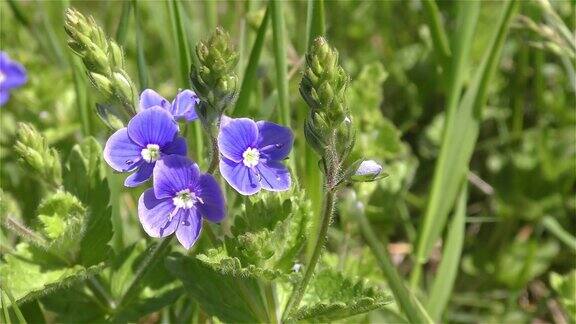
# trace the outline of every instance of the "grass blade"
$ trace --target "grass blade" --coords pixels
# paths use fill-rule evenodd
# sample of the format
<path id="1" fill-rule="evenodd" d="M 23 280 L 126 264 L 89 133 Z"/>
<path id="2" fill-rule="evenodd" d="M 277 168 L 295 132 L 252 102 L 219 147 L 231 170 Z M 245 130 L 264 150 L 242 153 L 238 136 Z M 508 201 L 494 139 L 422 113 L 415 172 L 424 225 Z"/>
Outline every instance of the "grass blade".
<path id="1" fill-rule="evenodd" d="M 188 42 L 188 38 L 185 33 L 184 24 L 180 10 L 180 7 L 178 2 L 174 0 L 167 4 L 170 17 L 172 22 L 173 32 L 176 42 L 177 42 L 180 80 L 179 85 L 183 88 L 189 88 L 189 82 L 188 78 L 190 71 L 190 58 Z M 193 141 L 195 144 L 195 160 L 200 163 L 203 156 L 203 136 L 200 123 L 194 123 L 189 125 L 194 131 L 188 136 L 194 136 Z"/>
<path id="2" fill-rule="evenodd" d="M 234 116 L 245 116 L 248 111 L 251 94 L 255 86 L 257 79 L 257 69 L 263 48 L 266 32 L 270 14 L 270 7 L 268 7 L 264 17 L 259 27 L 256 38 L 252 47 L 248 63 L 246 67 L 238 98 L 235 106 L 232 111 Z"/>
<path id="3" fill-rule="evenodd" d="M 324 0 L 308 0 L 307 23 L 307 40 L 306 42 L 308 48 L 315 38 L 325 35 L 325 25 L 324 4 Z"/>
<path id="4" fill-rule="evenodd" d="M 16 301 L 11 293 L 8 289 L 5 290 L 3 289 L 4 292 L 8 297 L 11 303 L 11 305 L 18 319 L 19 323 L 24 324 L 28 323 L 27 322 L 24 317 Z"/>
<path id="5" fill-rule="evenodd" d="M 132 4 L 132 2 L 130 1 L 124 1 L 120 20 L 117 28 L 116 35 L 116 41 L 120 46 L 124 46 L 128 29 L 128 27 L 130 16 L 130 12 Z"/>
<path id="6" fill-rule="evenodd" d="M 552 234 L 568 247 L 574 251 L 576 251 L 576 238 L 570 232 L 566 231 L 554 217 L 550 216 L 545 216 L 542 220 L 542 225 Z"/>
<path id="7" fill-rule="evenodd" d="M 427 18 L 431 32 L 432 41 L 435 49 L 435 51 L 439 58 L 441 65 L 445 71 L 448 69 L 451 55 L 447 36 L 441 21 L 441 15 L 437 5 L 434 0 L 421 0 L 424 8 L 424 12 Z"/>
<path id="8" fill-rule="evenodd" d="M 288 98 L 288 89 L 287 66 L 286 58 L 287 54 L 286 48 L 285 25 L 284 19 L 283 4 L 283 0 L 271 0 L 270 2 L 272 13 L 273 41 L 276 70 L 276 77 L 278 93 L 278 98 L 280 122 L 285 126 L 290 127 L 290 116 Z"/>
<path id="9" fill-rule="evenodd" d="M 397 302 L 410 322 L 413 323 L 434 323 L 416 298 L 408 289 L 392 263 L 384 246 L 376 236 L 363 210 L 359 209 L 355 209 L 355 215 L 351 216 L 357 220 L 361 231 L 362 235 L 368 244 L 378 263 Z"/>
<path id="10" fill-rule="evenodd" d="M 430 315 L 436 322 L 440 322 L 443 313 L 449 301 L 454 284 L 457 277 L 464 240 L 467 200 L 468 195 L 466 182 L 464 182 L 457 204 L 453 219 L 450 226 L 444 246 L 441 262 L 437 271 L 438 274 L 433 283 L 426 307 Z"/>
<path id="11" fill-rule="evenodd" d="M 322 181 L 321 174 L 318 167 L 318 157 L 316 153 L 311 147 L 307 145 L 306 141 L 299 141 L 298 147 L 299 155 L 304 157 L 302 165 L 304 177 L 302 183 L 310 199 L 312 205 L 311 208 L 314 213 L 320 213 L 322 206 Z M 325 35 L 324 1 L 309 0 L 307 10 L 307 33 L 306 42 L 307 50 L 315 38 Z M 298 125 L 303 125 L 307 114 L 306 109 L 300 109 L 297 111 Z M 312 220 L 312 227 L 315 232 L 320 225 L 320 220 L 316 218 Z M 313 241 L 309 240 L 306 251 L 308 255 L 311 255 L 313 248 Z"/>
<path id="12" fill-rule="evenodd" d="M 421 265 L 426 262 L 434 243 L 439 236 L 446 222 L 447 216 L 455 201 L 459 185 L 466 174 L 469 162 L 473 152 L 478 135 L 479 126 L 481 121 L 481 111 L 485 103 L 487 87 L 495 69 L 499 58 L 504 40 L 512 19 L 511 19 L 518 6 L 517 0 L 512 0 L 505 3 L 503 13 L 497 25 L 497 31 L 483 57 L 483 61 L 476 72 L 469 88 L 462 99 L 457 110 L 448 112 L 444 137 L 442 142 L 439 160 L 435 170 L 432 188 L 417 249 L 417 262 Z M 422 267 L 418 266 L 412 274 L 412 285 L 417 284 Z"/>
<path id="13" fill-rule="evenodd" d="M 133 4 L 134 10 L 134 15 L 136 27 L 136 36 L 137 58 L 137 63 L 139 79 L 140 87 L 141 91 L 148 88 L 148 70 L 144 51 L 142 31 L 142 22 L 140 16 L 140 9 L 136 0 L 134 0 Z"/>

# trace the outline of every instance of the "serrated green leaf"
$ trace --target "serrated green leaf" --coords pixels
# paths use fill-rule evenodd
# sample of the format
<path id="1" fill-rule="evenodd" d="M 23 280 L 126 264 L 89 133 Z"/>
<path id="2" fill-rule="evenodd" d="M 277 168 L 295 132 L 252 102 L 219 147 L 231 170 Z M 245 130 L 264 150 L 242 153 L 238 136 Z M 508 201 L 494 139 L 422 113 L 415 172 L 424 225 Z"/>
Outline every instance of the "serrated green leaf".
<path id="1" fill-rule="evenodd" d="M 112 252 L 111 248 L 108 244 L 113 235 L 111 217 L 111 209 L 109 205 L 110 192 L 105 176 L 105 172 L 102 160 L 102 148 L 94 138 L 89 137 L 80 144 L 74 146 L 67 163 L 64 175 L 64 185 L 66 189 L 80 199 L 88 208 L 88 212 L 84 235 L 81 241 L 80 260 L 83 265 L 88 266 L 97 264 L 108 259 Z"/>
<path id="2" fill-rule="evenodd" d="M 39 219 L 42 226 L 43 232 L 50 240 L 50 245 L 46 248 L 53 253 L 64 256 L 67 260 L 74 260 L 79 249 L 78 243 L 82 236 L 84 231 L 84 219 L 86 211 L 81 202 L 74 196 L 66 192 L 58 192 L 49 196 L 43 200 L 38 209 Z"/>
<path id="3" fill-rule="evenodd" d="M 225 266 L 218 267 L 208 264 L 199 258 L 191 258 L 178 254 L 173 254 L 167 259 L 166 264 L 171 273 L 182 281 L 187 292 L 195 298 L 205 312 L 225 322 L 264 322 L 268 321 L 266 313 L 266 304 L 260 291 L 257 276 L 247 269 L 240 268 L 238 261 L 224 256 L 218 260 Z"/>
<path id="4" fill-rule="evenodd" d="M 86 268 L 78 265 L 70 266 L 64 264 L 62 260 L 38 248 L 31 246 L 26 243 L 21 243 L 16 246 L 15 252 L 4 255 L 4 259 L 0 265 L 0 280 L 5 287 L 11 291 L 18 303 L 27 301 L 49 293 L 57 289 L 65 287 L 73 283 L 101 270 L 102 266 L 97 266 Z"/>
<path id="5" fill-rule="evenodd" d="M 57 294 L 45 296 L 41 298 L 41 303 L 45 309 L 54 314 L 54 322 L 61 323 L 104 323 L 106 315 L 105 309 L 100 306 L 93 297 L 89 296 L 87 290 L 80 284 L 75 284 L 60 290 Z"/>
<path id="6" fill-rule="evenodd" d="M 325 269 L 316 274 L 309 285 L 302 300 L 302 306 L 295 311 L 289 318 L 299 320 L 308 320 L 316 322 L 321 322 L 330 321 L 364 313 L 381 307 L 391 302 L 392 298 L 376 288 L 370 287 L 364 282 L 356 281 L 346 278 L 341 274 L 329 269 Z"/>
<path id="7" fill-rule="evenodd" d="M 226 244 L 229 256 L 238 258 L 243 267 L 255 266 L 256 268 L 269 269 L 280 274 L 279 271 L 290 272 L 295 258 L 302 248 L 310 225 L 310 201 L 304 198 L 304 193 L 290 196 L 274 194 L 263 194 L 252 200 L 247 200 L 243 206 L 242 211 L 235 219 L 235 223 L 232 229 L 234 237 L 226 239 Z"/>

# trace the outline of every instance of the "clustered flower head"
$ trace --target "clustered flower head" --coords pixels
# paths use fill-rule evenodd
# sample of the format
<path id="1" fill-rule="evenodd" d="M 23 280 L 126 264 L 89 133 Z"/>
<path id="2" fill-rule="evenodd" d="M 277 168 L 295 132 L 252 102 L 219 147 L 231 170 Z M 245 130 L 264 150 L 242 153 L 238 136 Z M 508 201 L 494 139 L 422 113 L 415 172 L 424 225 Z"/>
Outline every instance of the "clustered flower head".
<path id="1" fill-rule="evenodd" d="M 220 222 L 226 215 L 225 199 L 219 184 L 211 174 L 203 174 L 196 163 L 187 158 L 186 140 L 179 135 L 178 121 L 191 122 L 198 118 L 199 98 L 192 90 L 181 90 L 171 103 L 152 89 L 146 89 L 140 94 L 139 111 L 129 122 L 127 126 L 118 130 L 108 139 L 104 151 L 104 159 L 115 171 L 133 173 L 124 180 L 127 187 L 135 187 L 153 178 L 153 188 L 146 190 L 140 197 L 138 209 L 139 219 L 146 233 L 152 237 L 165 237 L 174 233 L 181 244 L 188 250 L 200 236 L 203 218 L 213 222 Z M 293 145 L 294 138 L 291 129 L 266 121 L 256 121 L 246 118 L 233 119 L 221 115 L 217 118 L 222 121 L 217 140 L 218 156 L 220 160 L 220 171 L 225 180 L 241 195 L 252 195 L 263 189 L 271 191 L 289 190 L 291 183 L 290 173 L 281 161 L 287 158 Z"/>
<path id="2" fill-rule="evenodd" d="M 0 51 L 0 106 L 5 105 L 9 99 L 11 90 L 23 86 L 27 81 L 27 75 L 26 71 L 23 66 L 19 63 L 13 60 L 9 57 L 7 53 Z"/>

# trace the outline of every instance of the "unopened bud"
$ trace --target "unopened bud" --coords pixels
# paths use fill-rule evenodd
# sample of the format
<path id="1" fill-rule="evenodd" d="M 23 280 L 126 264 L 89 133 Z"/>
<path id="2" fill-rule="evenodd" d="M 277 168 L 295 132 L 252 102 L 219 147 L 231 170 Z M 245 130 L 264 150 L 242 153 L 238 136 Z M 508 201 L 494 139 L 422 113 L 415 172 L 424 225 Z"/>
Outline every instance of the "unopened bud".
<path id="1" fill-rule="evenodd" d="M 356 182 L 369 182 L 384 178 L 389 175 L 383 172 L 383 168 L 380 164 L 373 160 L 360 160 L 355 163 L 351 166 L 352 172 L 350 176 L 350 180 Z"/>

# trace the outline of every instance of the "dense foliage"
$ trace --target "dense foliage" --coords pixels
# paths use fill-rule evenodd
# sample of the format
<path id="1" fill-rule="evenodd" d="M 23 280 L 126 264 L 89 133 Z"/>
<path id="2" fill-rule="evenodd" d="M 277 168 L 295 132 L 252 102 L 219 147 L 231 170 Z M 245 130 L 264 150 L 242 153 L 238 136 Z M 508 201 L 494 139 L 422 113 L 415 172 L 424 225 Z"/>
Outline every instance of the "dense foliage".
<path id="1" fill-rule="evenodd" d="M 108 322 L 379 322 L 542 322 L 569 323 L 576 321 L 576 6 L 571 0 L 436 1 L 432 0 L 397 1 L 262 0 L 230 1 L 9 1 L 0 2 L 0 252 L 1 322 L 55 323 Z M 124 157 L 134 149 L 136 159 Z M 158 212 L 162 203 L 171 208 Z"/>

